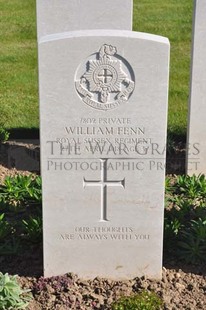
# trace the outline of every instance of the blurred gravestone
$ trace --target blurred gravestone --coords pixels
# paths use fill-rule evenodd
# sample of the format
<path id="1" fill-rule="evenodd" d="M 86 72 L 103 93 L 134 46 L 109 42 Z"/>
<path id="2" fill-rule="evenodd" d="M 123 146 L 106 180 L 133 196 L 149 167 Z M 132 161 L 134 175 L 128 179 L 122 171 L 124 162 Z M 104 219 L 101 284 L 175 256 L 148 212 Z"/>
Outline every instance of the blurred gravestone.
<path id="1" fill-rule="evenodd" d="M 132 11 L 133 1 L 131 0 L 81 0 L 37 0 L 37 12 L 38 38 L 51 34 L 77 30 L 94 29 L 109 29 L 132 30 L 132 17 L 133 9 Z"/>
<path id="2" fill-rule="evenodd" d="M 189 113 L 188 131 L 187 148 L 187 165 L 186 169 L 188 174 L 191 175 L 195 174 L 198 175 L 202 173 L 206 174 L 206 123 L 205 119 L 206 111 L 206 0 L 195 0 L 195 6 L 193 22 L 193 48 L 192 55 L 191 78 L 190 100 Z"/>

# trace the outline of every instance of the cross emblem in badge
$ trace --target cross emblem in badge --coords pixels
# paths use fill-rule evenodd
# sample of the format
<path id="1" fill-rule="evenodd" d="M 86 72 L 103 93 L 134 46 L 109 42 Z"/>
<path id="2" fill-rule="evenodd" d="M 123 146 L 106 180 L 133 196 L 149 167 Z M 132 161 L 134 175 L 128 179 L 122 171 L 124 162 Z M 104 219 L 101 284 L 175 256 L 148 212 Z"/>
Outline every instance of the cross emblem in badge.
<path id="1" fill-rule="evenodd" d="M 113 77 L 113 75 L 110 70 L 106 69 L 103 69 L 102 72 L 101 71 L 98 75 L 98 79 L 105 84 L 110 83 L 112 81 Z"/>
<path id="2" fill-rule="evenodd" d="M 100 221 L 103 222 L 108 221 L 107 216 L 107 187 L 121 187 L 125 188 L 125 178 L 122 180 L 108 180 L 107 177 L 107 163 L 108 159 L 100 159 L 101 163 L 102 163 L 101 172 L 101 176 L 100 180 L 85 180 L 87 179 L 83 178 L 83 186 L 84 188 L 88 186 L 95 187 L 100 187 L 101 191 L 101 210 Z"/>

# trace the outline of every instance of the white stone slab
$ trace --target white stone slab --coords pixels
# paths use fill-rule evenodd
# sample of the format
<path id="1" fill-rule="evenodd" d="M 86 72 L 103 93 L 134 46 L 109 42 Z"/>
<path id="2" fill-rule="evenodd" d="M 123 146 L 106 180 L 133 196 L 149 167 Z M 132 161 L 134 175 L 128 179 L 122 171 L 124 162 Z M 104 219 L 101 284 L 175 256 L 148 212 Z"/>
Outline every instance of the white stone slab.
<path id="1" fill-rule="evenodd" d="M 37 0 L 37 14 L 38 36 L 39 40 L 42 36 L 69 31 L 92 29 L 115 29 L 132 30 L 133 1 L 131 0 L 81 0 Z"/>
<path id="2" fill-rule="evenodd" d="M 189 110 L 188 135 L 187 147 L 188 151 L 187 156 L 187 165 L 186 170 L 189 175 L 202 173 L 206 174 L 206 123 L 205 119 L 206 111 L 206 0 L 199 0 L 195 2 L 195 8 L 193 22 L 193 47 L 192 56 L 191 79 L 190 101 Z"/>
<path id="3" fill-rule="evenodd" d="M 43 182 L 44 246 L 44 260 L 45 276 L 49 276 L 73 272 L 84 278 L 93 278 L 98 276 L 116 279 L 122 279 L 145 275 L 152 278 L 160 278 L 162 265 L 162 245 L 164 201 L 165 145 L 167 122 L 168 77 L 169 65 L 169 44 L 166 38 L 146 34 L 123 31 L 98 30 L 67 33 L 47 37 L 40 41 L 39 50 L 40 102 L 41 130 L 41 167 Z"/>

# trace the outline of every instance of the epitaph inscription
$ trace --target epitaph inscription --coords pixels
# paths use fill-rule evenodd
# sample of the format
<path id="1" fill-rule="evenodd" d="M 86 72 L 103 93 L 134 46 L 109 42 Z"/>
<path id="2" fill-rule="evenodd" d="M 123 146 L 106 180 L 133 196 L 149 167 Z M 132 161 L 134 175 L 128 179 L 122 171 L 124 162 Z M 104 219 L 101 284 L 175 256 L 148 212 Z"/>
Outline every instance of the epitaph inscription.
<path id="1" fill-rule="evenodd" d="M 117 54 L 117 48 L 111 45 L 105 44 L 101 46 L 101 47 L 98 53 L 91 55 L 91 58 L 95 56 L 96 59 L 89 59 L 84 66 L 80 66 L 77 71 L 77 75 L 75 85 L 78 93 L 82 99 L 82 101 L 91 107 L 96 109 L 105 111 L 117 108 L 120 105 L 127 102 L 134 90 L 135 83 L 134 82 L 134 74 L 132 69 L 128 62 L 123 58 Z M 81 76 L 82 67 L 86 67 L 86 71 Z"/>
<path id="2" fill-rule="evenodd" d="M 146 233 L 148 232 L 143 233 L 137 230 L 133 227 L 115 227 L 109 226 L 111 227 L 96 227 L 88 227 L 82 226 L 84 227 L 74 227 L 74 228 L 72 232 L 61 233 L 59 237 L 60 237 L 61 240 L 68 241 L 80 240 L 85 241 L 91 241 L 93 240 L 102 242 L 102 241 L 106 242 L 109 240 L 113 242 L 127 242 L 131 240 L 135 240 L 136 243 L 139 243 L 148 242 L 152 236 L 148 234 Z"/>

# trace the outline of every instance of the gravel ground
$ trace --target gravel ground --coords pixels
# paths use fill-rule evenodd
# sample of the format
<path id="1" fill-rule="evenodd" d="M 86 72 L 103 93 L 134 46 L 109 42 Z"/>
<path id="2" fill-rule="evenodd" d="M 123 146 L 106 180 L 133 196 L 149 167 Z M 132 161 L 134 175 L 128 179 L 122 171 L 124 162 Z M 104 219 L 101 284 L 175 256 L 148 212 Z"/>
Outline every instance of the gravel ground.
<path id="1" fill-rule="evenodd" d="M 34 297 L 33 301 L 29 305 L 28 310 L 64 310 L 71 309 L 82 310 L 97 309 L 106 310 L 111 309 L 111 303 L 119 298 L 123 295 L 130 295 L 145 289 L 151 291 L 155 291 L 164 300 L 164 309 L 167 310 L 185 309 L 190 310 L 206 309 L 206 266 L 183 266 L 179 263 L 167 258 L 164 264 L 162 281 L 157 281 L 140 278 L 136 278 L 129 281 L 114 281 L 107 279 L 96 278 L 90 281 L 85 281 L 80 279 L 75 275 L 71 273 L 64 276 L 45 280 L 42 276 L 43 265 L 42 260 L 42 246 L 30 248 L 27 253 L 9 257 L 4 256 L 0 257 L 0 271 L 4 273 L 17 274 L 19 275 L 18 279 L 22 286 L 31 289 Z M 6 168 L 6 158 L 4 154 L 0 154 L 0 183 L 8 175 L 14 175 L 18 173 L 28 174 L 29 172 L 15 170 Z"/>
<path id="2" fill-rule="evenodd" d="M 35 300 L 30 303 L 29 310 L 51 309 L 58 310 L 75 309 L 103 309 L 107 310 L 111 309 L 111 303 L 119 298 L 123 295 L 128 296 L 136 293 L 144 289 L 151 291 L 155 291 L 164 301 L 164 310 L 188 309 L 193 310 L 199 309 L 206 310 L 206 277 L 202 275 L 190 272 L 185 272 L 181 270 L 163 268 L 163 274 L 162 281 L 154 281 L 141 278 L 136 278 L 132 280 L 123 282 L 97 278 L 91 281 L 85 281 L 72 274 L 69 274 L 63 277 L 61 281 L 62 285 L 59 287 L 60 279 L 53 279 L 47 282 L 42 285 L 42 281 L 35 278 L 27 278 L 23 277 L 20 279 L 22 284 L 33 289 Z"/>

